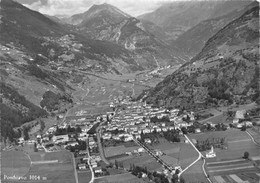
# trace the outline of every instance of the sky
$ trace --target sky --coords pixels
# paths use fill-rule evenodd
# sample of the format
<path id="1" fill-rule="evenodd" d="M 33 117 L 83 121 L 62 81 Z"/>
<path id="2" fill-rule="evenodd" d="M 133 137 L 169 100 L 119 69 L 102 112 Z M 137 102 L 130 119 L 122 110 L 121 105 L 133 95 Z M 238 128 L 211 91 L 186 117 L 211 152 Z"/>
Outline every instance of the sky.
<path id="1" fill-rule="evenodd" d="M 166 3 L 175 0 L 15 0 L 31 9 L 38 11 L 44 14 L 53 15 L 69 15 L 69 16 L 87 11 L 93 4 L 100 4 L 107 3 L 113 5 L 132 16 L 136 16 L 153 11 L 154 10 L 164 3 Z"/>

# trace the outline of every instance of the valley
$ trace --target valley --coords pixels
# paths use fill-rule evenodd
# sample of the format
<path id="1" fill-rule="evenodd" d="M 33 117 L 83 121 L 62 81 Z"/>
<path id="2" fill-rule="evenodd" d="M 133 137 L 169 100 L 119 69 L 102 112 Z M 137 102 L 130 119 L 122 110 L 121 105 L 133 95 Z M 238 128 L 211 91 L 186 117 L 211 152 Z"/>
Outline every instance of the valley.
<path id="1" fill-rule="evenodd" d="M 1 179 L 3 183 L 19 182 L 104 183 L 122 182 L 189 183 L 195 182 L 224 183 L 254 183 L 260 180 L 259 167 L 260 108 L 259 49 L 259 3 L 255 1 L 163 2 L 159 1 L 153 11 L 148 11 L 138 16 L 123 11 L 113 3 L 91 4 L 86 11 L 80 13 L 74 9 L 71 15 L 52 15 L 42 11 L 48 6 L 51 10 L 51 1 L 29 2 L 32 0 L 0 0 L 0 77 Z M 66 1 L 60 1 L 53 6 L 61 6 L 65 7 Z"/>

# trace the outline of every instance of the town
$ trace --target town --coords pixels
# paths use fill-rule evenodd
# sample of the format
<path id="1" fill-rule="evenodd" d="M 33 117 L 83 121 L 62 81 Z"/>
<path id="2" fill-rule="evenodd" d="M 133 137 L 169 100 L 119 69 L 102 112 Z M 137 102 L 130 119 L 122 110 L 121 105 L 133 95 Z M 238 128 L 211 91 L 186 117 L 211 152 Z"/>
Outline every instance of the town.
<path id="1" fill-rule="evenodd" d="M 25 146 L 25 144 L 33 144 L 34 148 L 34 152 L 43 152 L 48 153 L 52 152 L 69 151 L 73 153 L 73 158 L 75 162 L 75 174 L 80 177 L 84 173 L 90 182 L 98 182 L 107 177 L 119 175 L 135 175 L 137 179 L 148 180 L 152 180 L 159 179 L 165 182 L 184 182 L 186 175 L 194 164 L 197 164 L 199 160 L 209 163 L 207 170 L 203 169 L 202 173 L 205 179 L 210 179 L 211 175 L 218 178 L 220 176 L 214 176 L 215 171 L 210 170 L 211 164 L 215 164 L 210 159 L 220 159 L 223 152 L 231 150 L 229 134 L 233 134 L 237 138 L 246 132 L 256 145 L 250 150 L 240 153 L 250 154 L 253 158 L 256 167 L 249 167 L 256 171 L 259 166 L 259 155 L 256 153 L 259 146 L 252 136 L 256 135 L 255 131 L 259 122 L 252 122 L 252 118 L 248 118 L 250 112 L 253 113 L 257 109 L 228 111 L 226 115 L 231 119 L 230 123 L 214 122 L 210 122 L 210 120 L 197 120 L 202 118 L 211 119 L 215 115 L 202 113 L 197 113 L 183 109 L 170 109 L 153 106 L 141 100 L 135 102 L 128 96 L 124 98 L 115 98 L 113 102 L 110 102 L 110 111 L 103 114 L 91 115 L 86 115 L 83 109 L 77 112 L 75 116 L 68 116 L 46 130 L 45 133 L 39 134 L 36 139 L 25 140 L 22 136 L 18 141 L 19 146 Z M 248 138 L 236 141 L 238 142 L 248 141 Z M 54 163 L 58 160 L 52 160 L 53 161 L 44 163 Z M 147 162 L 147 158 L 151 159 Z"/>

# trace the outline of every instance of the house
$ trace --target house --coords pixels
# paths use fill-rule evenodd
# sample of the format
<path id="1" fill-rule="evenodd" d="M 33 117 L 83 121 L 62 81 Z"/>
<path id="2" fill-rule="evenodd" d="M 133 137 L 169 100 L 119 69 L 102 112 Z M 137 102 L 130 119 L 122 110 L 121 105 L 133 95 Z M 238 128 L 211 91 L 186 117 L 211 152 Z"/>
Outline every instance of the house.
<path id="1" fill-rule="evenodd" d="M 93 160 L 92 159 L 90 163 L 93 168 L 96 168 L 97 166 L 97 162 Z"/>
<path id="2" fill-rule="evenodd" d="M 158 127 L 159 128 L 155 128 L 156 132 L 161 132 L 162 130 L 162 129 Z"/>
<path id="3" fill-rule="evenodd" d="M 124 140 L 125 142 L 132 141 L 133 140 L 133 136 L 131 135 L 127 136 L 125 136 Z"/>
<path id="4" fill-rule="evenodd" d="M 102 168 L 100 167 L 95 167 L 94 169 L 94 173 L 102 173 Z"/>
<path id="5" fill-rule="evenodd" d="M 68 142 L 67 145 L 69 146 L 73 146 L 73 147 L 79 144 L 78 143 L 77 141 L 70 141 L 72 142 Z"/>
<path id="6" fill-rule="evenodd" d="M 24 138 L 22 137 L 21 136 L 18 140 L 18 144 L 20 144 L 24 143 Z"/>
<path id="7" fill-rule="evenodd" d="M 141 153 L 139 152 L 145 152 L 145 149 L 143 148 L 138 148 L 137 152 Z"/>
<path id="8" fill-rule="evenodd" d="M 114 135 L 113 137 L 112 135 L 112 139 L 116 140 L 120 140 L 120 137 L 118 135 Z"/>
<path id="9" fill-rule="evenodd" d="M 162 131 L 166 132 L 168 130 L 165 126 L 164 128 L 163 126 Z"/>
<path id="10" fill-rule="evenodd" d="M 238 118 L 234 118 L 232 122 L 233 124 L 237 124 L 239 121 L 239 119 Z"/>
<path id="11" fill-rule="evenodd" d="M 144 143 L 150 144 L 151 143 L 151 139 L 147 138 L 143 140 L 146 142 Z"/>
<path id="12" fill-rule="evenodd" d="M 144 135 L 146 133 L 150 133 L 152 131 L 148 128 L 146 128 L 144 129 L 143 130 Z"/>
<path id="13" fill-rule="evenodd" d="M 78 165 L 78 169 L 81 170 L 85 170 L 87 168 L 85 163 L 81 163 L 79 164 Z"/>
<path id="14" fill-rule="evenodd" d="M 132 155 L 132 152 L 125 152 L 125 154 L 130 155 L 128 156 Z"/>
<path id="15" fill-rule="evenodd" d="M 236 110 L 235 118 L 240 119 L 244 119 L 246 112 L 246 110 L 238 110 L 237 112 Z"/>
<path id="16" fill-rule="evenodd" d="M 247 122 L 244 122 L 244 125 L 247 127 L 252 127 L 253 125 L 253 123 L 249 121 L 245 121 Z"/>
<path id="17" fill-rule="evenodd" d="M 80 150 L 79 153 L 79 155 L 84 155 L 88 154 L 87 150 Z"/>
<path id="18" fill-rule="evenodd" d="M 200 128 L 196 128 L 195 131 L 195 133 L 201 133 L 201 132 Z"/>
<path id="19" fill-rule="evenodd" d="M 55 144 L 64 143 L 68 142 L 69 141 L 69 137 L 68 134 L 66 135 L 53 136 L 52 140 L 53 140 Z"/>
<path id="20" fill-rule="evenodd" d="M 158 157 L 159 156 L 163 155 L 162 151 L 157 149 L 156 148 L 155 153 Z"/>
<path id="21" fill-rule="evenodd" d="M 137 139 L 141 139 L 141 135 L 137 134 L 139 135 L 135 135 L 136 140 Z"/>

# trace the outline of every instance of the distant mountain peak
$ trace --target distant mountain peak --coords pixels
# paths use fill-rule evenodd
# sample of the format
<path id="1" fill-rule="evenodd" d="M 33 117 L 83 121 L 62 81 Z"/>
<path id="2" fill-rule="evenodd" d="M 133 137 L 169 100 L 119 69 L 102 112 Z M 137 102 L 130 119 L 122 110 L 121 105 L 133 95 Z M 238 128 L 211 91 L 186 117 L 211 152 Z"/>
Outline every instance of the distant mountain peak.
<path id="1" fill-rule="evenodd" d="M 122 11 L 118 8 L 112 5 L 107 3 L 102 3 L 104 4 L 98 4 L 100 5 L 95 4 L 89 8 L 90 9 L 86 12 L 85 13 L 99 12 L 102 11 L 106 10 L 112 13 L 118 13 L 122 15 L 127 18 L 131 17 L 131 16 Z"/>

